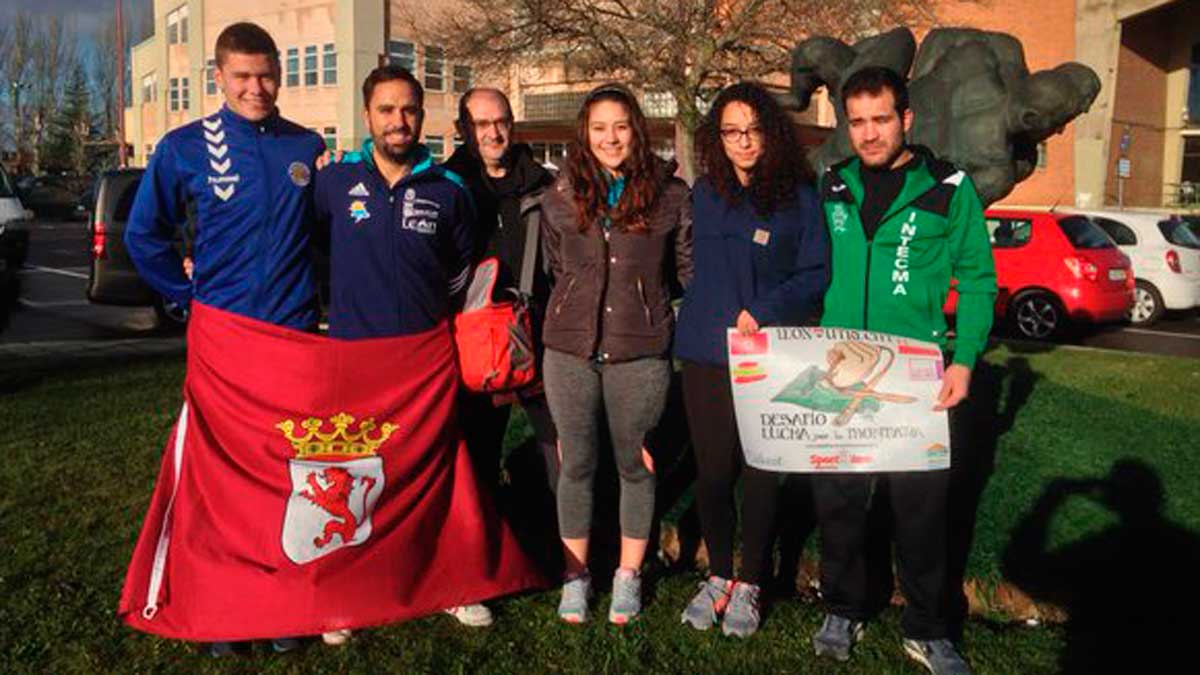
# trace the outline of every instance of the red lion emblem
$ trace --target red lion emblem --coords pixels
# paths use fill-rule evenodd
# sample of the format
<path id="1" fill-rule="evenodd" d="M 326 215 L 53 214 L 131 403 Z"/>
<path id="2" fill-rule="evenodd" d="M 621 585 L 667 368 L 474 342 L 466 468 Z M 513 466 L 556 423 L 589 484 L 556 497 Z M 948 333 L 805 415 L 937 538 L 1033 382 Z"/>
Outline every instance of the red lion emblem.
<path id="1" fill-rule="evenodd" d="M 314 545 L 318 548 L 322 548 L 329 544 L 335 535 L 341 536 L 343 544 L 349 543 L 358 527 L 359 523 L 350 507 L 349 500 L 354 484 L 355 476 L 345 469 L 334 467 L 327 467 L 320 472 L 327 487 L 323 487 L 318 480 L 316 472 L 308 472 L 307 481 L 310 490 L 302 490 L 299 494 L 334 517 L 325 524 L 322 536 L 314 537 Z M 376 480 L 369 476 L 363 476 L 359 478 L 365 487 L 363 494 L 363 512 L 365 513 L 367 496 L 376 484 Z"/>

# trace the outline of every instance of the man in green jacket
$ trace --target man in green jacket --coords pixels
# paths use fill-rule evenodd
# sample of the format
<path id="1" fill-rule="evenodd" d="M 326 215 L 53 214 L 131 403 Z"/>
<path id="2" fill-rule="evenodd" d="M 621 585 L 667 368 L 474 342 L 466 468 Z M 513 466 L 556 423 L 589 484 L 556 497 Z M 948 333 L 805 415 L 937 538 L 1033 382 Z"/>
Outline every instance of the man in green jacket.
<path id="1" fill-rule="evenodd" d="M 867 67 L 852 74 L 843 85 L 841 95 L 855 157 L 830 168 L 822 178 L 821 200 L 831 239 L 833 278 L 825 299 L 822 325 L 884 332 L 946 345 L 946 323 L 941 310 L 953 279 L 959 295 L 955 345 L 946 367 L 936 409 L 951 410 L 968 395 L 973 365 L 984 348 L 991 326 L 996 289 L 994 267 L 982 206 L 970 178 L 961 170 L 904 141 L 913 119 L 903 78 L 885 67 Z M 871 612 L 867 557 L 868 515 L 873 497 L 887 495 L 893 516 L 897 569 L 906 604 L 902 618 L 903 646 L 908 655 L 934 673 L 970 673 L 950 638 L 950 615 L 960 589 L 950 588 L 947 561 L 946 514 L 949 470 L 876 474 L 829 474 L 812 477 L 821 534 L 821 590 L 828 612 L 822 627 L 812 638 L 816 653 L 845 661 Z"/>

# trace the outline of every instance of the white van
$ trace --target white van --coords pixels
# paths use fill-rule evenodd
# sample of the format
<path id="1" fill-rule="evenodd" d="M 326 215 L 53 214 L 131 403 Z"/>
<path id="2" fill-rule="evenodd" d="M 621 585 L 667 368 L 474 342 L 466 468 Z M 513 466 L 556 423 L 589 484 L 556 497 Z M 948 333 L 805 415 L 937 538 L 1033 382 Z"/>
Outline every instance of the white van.
<path id="1" fill-rule="evenodd" d="M 22 205 L 14 190 L 12 183 L 2 167 L 0 167 L 0 226 L 13 221 L 29 219 L 31 215 Z"/>
<path id="2" fill-rule="evenodd" d="M 1148 326 L 1158 320 L 1165 310 L 1189 310 L 1200 305 L 1200 239 L 1182 218 L 1176 214 L 1121 210 L 1082 211 L 1106 232 L 1131 259 L 1136 280 L 1135 299 L 1129 313 L 1129 319 L 1134 325 Z"/>

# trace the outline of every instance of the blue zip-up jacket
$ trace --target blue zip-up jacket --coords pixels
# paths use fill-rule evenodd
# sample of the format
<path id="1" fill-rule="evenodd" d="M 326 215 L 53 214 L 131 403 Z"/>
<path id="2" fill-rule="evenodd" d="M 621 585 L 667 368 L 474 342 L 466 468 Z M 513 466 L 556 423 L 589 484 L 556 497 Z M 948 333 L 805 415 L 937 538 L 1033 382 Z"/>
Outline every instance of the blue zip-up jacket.
<path id="1" fill-rule="evenodd" d="M 252 122 L 223 107 L 218 112 L 169 132 L 159 143 L 139 187 L 127 224 L 124 240 L 130 257 L 145 282 L 168 299 L 186 305 L 194 298 L 210 306 L 274 324 L 305 330 L 315 329 L 317 318 L 316 288 L 309 249 L 312 214 L 312 179 L 315 158 L 325 149 L 321 137 L 275 114 L 260 122 Z M 177 230 L 185 224 L 189 202 L 195 206 L 194 272 L 192 281 L 183 274 L 181 257 L 173 246 Z"/>
<path id="2" fill-rule="evenodd" d="M 317 174 L 315 201 L 318 218 L 329 226 L 330 272 L 329 335 L 349 339 L 405 335 L 427 331 L 449 317 L 452 297 L 464 290 L 469 277 L 473 246 L 474 210 L 469 193 L 458 175 L 432 163 L 428 150 L 420 145 L 413 171 L 390 189 L 372 161 L 372 143 L 368 140 L 361 152 L 346 153 L 340 163 L 331 164 Z"/>
<path id="3" fill-rule="evenodd" d="M 808 185 L 800 186 L 795 201 L 781 206 L 765 219 L 757 214 L 747 198 L 734 205 L 723 200 L 706 177 L 699 178 L 692 189 L 694 276 L 681 305 L 675 337 L 675 357 L 703 364 L 727 366 L 726 331 L 734 327 L 741 309 L 747 309 L 760 326 L 812 324 L 819 317 L 821 301 L 829 282 L 829 241 L 815 190 Z"/>

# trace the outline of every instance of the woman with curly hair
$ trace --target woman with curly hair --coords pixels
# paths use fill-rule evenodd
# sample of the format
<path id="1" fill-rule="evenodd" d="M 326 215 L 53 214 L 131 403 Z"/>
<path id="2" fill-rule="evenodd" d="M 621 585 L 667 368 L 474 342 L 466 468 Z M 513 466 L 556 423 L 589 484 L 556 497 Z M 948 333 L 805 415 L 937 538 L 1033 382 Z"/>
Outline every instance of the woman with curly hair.
<path id="1" fill-rule="evenodd" d="M 601 434 L 599 420 L 604 412 L 620 479 L 619 517 L 621 532 L 620 561 L 613 580 L 609 622 L 623 625 L 641 612 L 640 574 L 654 511 L 655 480 L 650 459 L 643 449 L 645 435 L 657 424 L 666 402 L 671 375 L 669 353 L 673 332 L 672 287 L 680 291 L 691 279 L 691 207 L 686 184 L 674 176 L 675 166 L 652 154 L 647 124 L 633 94 L 623 86 L 611 84 L 594 89 L 583 102 L 564 171 L 542 198 L 543 249 L 553 283 L 543 330 L 545 391 L 560 440 L 561 464 L 557 495 L 560 535 L 564 546 L 566 573 L 558 613 L 565 622 L 585 622 L 592 585 L 587 563 L 594 477 Z"/>
<path id="2" fill-rule="evenodd" d="M 702 630 L 715 625 L 723 613 L 722 628 L 725 635 L 749 636 L 759 628 L 760 586 L 770 577 L 775 516 L 781 475 L 748 467 L 741 449 L 733 406 L 726 337 L 730 327 L 747 336 L 768 325 L 804 325 L 819 317 L 821 300 L 828 284 L 829 244 L 809 166 L 789 118 L 771 95 L 758 85 L 743 82 L 726 87 L 718 96 L 696 135 L 701 175 L 693 189 L 695 273 L 680 310 L 674 354 L 683 361 L 683 395 L 698 471 L 694 492 L 710 562 L 710 575 L 682 614 L 682 621 Z M 733 565 L 735 518 L 734 489 L 740 472 L 743 481 L 741 517 L 743 550 L 741 575 L 735 579 Z"/>

